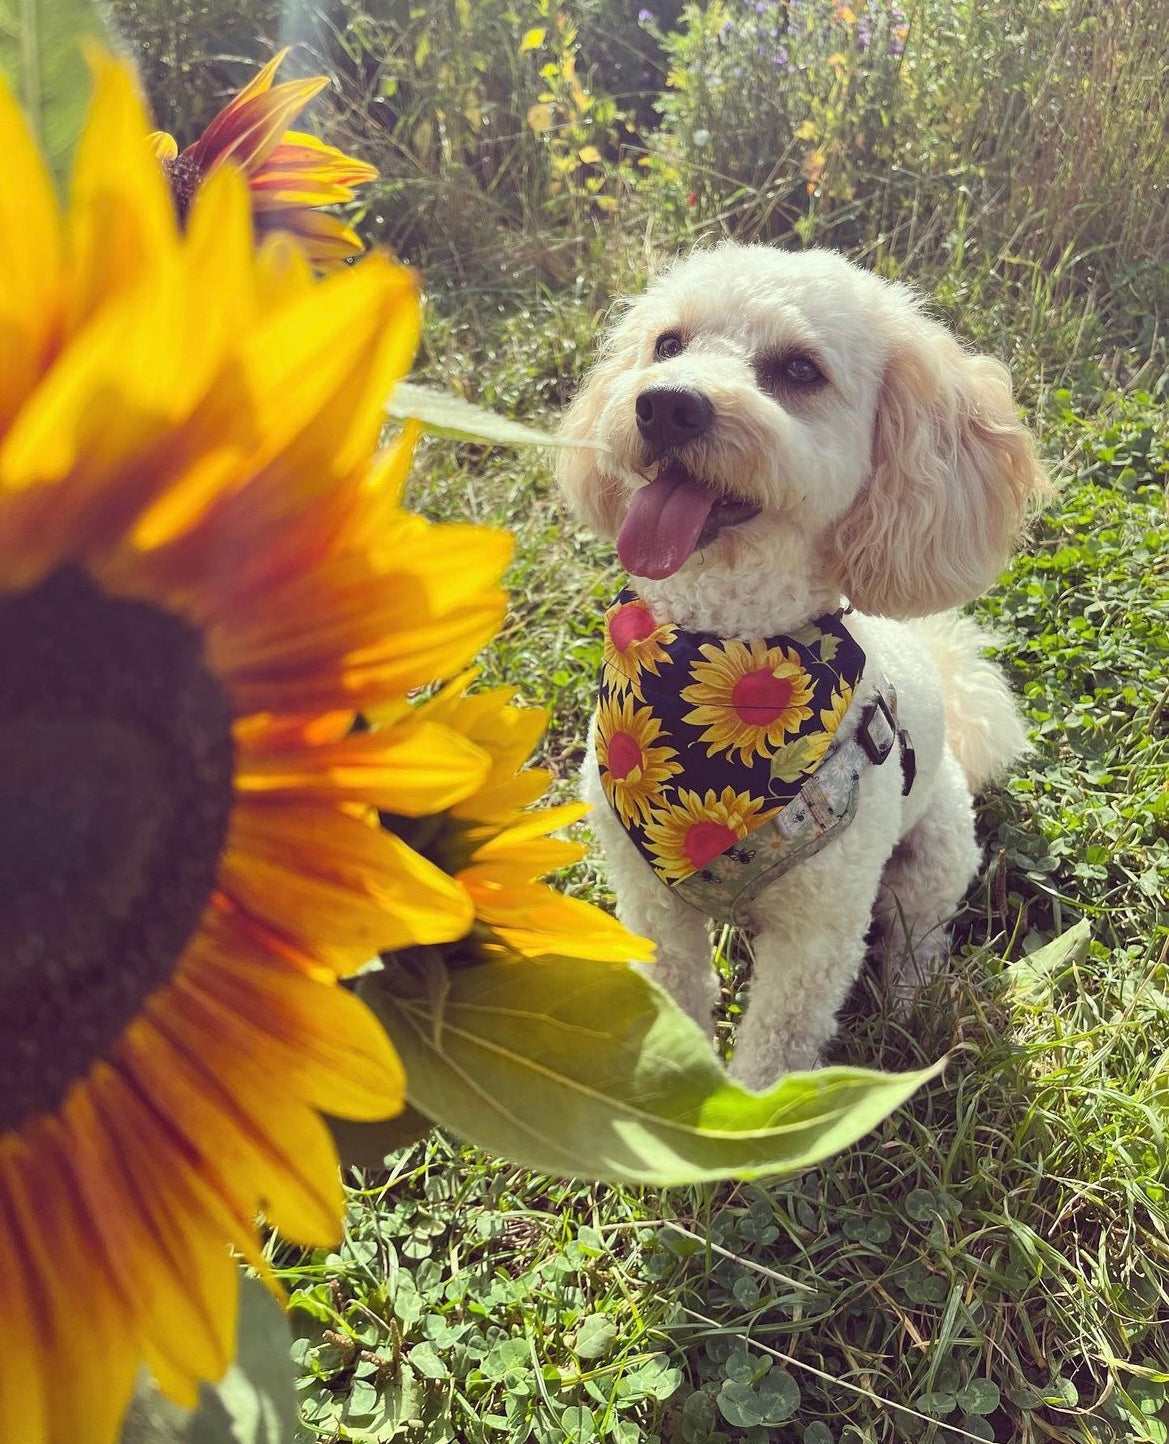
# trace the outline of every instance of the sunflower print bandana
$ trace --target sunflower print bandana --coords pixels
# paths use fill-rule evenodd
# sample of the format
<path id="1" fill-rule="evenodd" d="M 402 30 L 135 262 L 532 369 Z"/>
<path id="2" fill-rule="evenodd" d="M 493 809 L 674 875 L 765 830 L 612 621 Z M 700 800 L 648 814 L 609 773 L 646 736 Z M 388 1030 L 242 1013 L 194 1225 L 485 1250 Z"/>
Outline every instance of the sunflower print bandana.
<path id="1" fill-rule="evenodd" d="M 658 620 L 632 589 L 624 589 L 606 614 L 596 731 L 597 758 L 605 795 L 634 843 L 663 883 L 674 886 L 701 870 L 769 820 L 795 797 L 826 756 L 864 671 L 865 654 L 848 631 L 839 612 L 820 617 L 796 633 L 748 641 L 683 630 Z"/>

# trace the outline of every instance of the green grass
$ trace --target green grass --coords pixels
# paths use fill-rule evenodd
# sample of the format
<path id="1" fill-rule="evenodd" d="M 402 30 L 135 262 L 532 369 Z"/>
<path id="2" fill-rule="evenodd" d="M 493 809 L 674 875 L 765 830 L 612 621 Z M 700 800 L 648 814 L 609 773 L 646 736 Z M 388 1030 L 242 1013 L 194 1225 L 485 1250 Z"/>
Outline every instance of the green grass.
<path id="1" fill-rule="evenodd" d="M 979 605 L 1031 723 L 1036 753 L 980 810 L 988 865 L 959 919 L 954 963 L 905 1020 L 891 1020 L 871 979 L 858 983 L 836 1047 L 840 1059 L 902 1070 L 951 1053 L 946 1073 L 862 1144 L 798 1180 L 661 1193 L 575 1184 L 531 1175 L 435 1134 L 352 1182 L 346 1243 L 337 1255 L 277 1256 L 292 1296 L 306 1441 L 679 1441 L 683 1444 L 861 1444 L 865 1441 L 1164 1441 L 1169 1435 L 1169 1203 L 1165 1190 L 1169 961 L 1169 719 L 1168 422 L 1153 393 L 1085 389 L 1044 392 L 1036 417 L 1061 484 L 1058 496 L 1002 585 Z M 517 535 L 510 621 L 483 659 L 486 681 L 506 680 L 553 716 L 542 754 L 567 796 L 580 755 L 598 657 L 597 616 L 619 581 L 613 557 L 560 514 L 545 456 L 430 443 L 420 459 L 410 500 L 428 514 L 505 526 Z M 583 299 L 562 298 L 487 324 L 478 344 L 494 352 L 473 390 L 503 409 L 538 421 L 560 402 L 573 361 L 558 338 L 586 334 L 596 313 Z M 1083 918 L 1091 927 L 1090 945 L 1037 974 L 1025 960 Z M 564 880 L 571 891 L 605 902 L 604 866 L 593 856 Z M 743 963 L 732 941 L 725 949 L 725 1034 L 732 1026 Z M 430 354 L 449 358 L 468 315 L 435 321 Z M 967 330 L 999 324 L 993 314 L 968 312 Z"/>

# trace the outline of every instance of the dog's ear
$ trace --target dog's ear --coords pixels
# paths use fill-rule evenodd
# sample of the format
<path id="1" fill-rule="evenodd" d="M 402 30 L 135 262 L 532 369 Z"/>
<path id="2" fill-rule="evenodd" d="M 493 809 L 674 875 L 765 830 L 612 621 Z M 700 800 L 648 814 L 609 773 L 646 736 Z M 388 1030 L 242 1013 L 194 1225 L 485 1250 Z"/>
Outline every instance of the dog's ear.
<path id="1" fill-rule="evenodd" d="M 573 513 L 598 535 L 609 540 L 614 540 L 622 518 L 625 499 L 619 481 L 604 470 L 605 452 L 591 447 L 574 447 L 557 450 L 556 474 L 561 492 Z M 559 436 L 572 441 L 597 442 L 601 435 L 599 422 L 606 403 L 610 380 L 627 361 L 610 342 L 590 372 L 566 413 L 559 428 Z"/>
<path id="2" fill-rule="evenodd" d="M 899 618 L 942 611 L 984 593 L 1005 566 L 1032 500 L 1049 490 L 1030 432 L 1018 420 L 1007 369 L 992 358 L 970 354 L 941 326 L 918 315 L 911 333 L 900 338 L 886 369 L 875 423 L 870 479 L 852 507 L 837 524 L 830 540 L 830 557 L 843 591 L 860 609 Z"/>

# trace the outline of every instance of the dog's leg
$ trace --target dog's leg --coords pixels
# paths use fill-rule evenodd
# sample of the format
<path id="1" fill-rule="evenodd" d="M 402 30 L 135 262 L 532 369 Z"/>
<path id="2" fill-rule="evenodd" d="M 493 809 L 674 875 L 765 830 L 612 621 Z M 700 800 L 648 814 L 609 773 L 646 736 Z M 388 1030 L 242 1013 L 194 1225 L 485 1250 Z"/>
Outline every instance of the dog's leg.
<path id="1" fill-rule="evenodd" d="M 981 857 L 975 838 L 972 802 L 959 765 L 948 747 L 943 755 L 928 810 L 899 843 L 885 868 L 875 910 L 879 929 L 878 942 L 886 991 L 896 1007 L 903 1010 L 916 991 L 934 975 L 949 950 L 948 924 L 977 871 Z"/>
<path id="2" fill-rule="evenodd" d="M 754 964 L 747 1009 L 737 1033 L 729 1071 L 745 1088 L 766 1089 L 786 1072 L 817 1067 L 822 1050 L 836 1030 L 836 1016 L 863 961 L 870 912 L 867 906 L 845 908 L 827 924 L 822 917 L 816 920 L 814 934 L 797 943 L 788 925 L 763 928 L 752 941 Z"/>
<path id="3" fill-rule="evenodd" d="M 892 811 L 893 801 L 876 799 L 877 807 L 862 808 L 851 828 L 824 851 L 803 862 L 758 898 L 752 908 L 754 969 L 745 1015 L 738 1029 L 729 1071 L 743 1085 L 757 1090 L 772 1085 L 784 1072 L 815 1068 L 825 1045 L 836 1030 L 836 1015 L 864 961 L 866 939 L 881 873 L 880 851 L 873 846 L 873 835 L 882 831 L 882 819 L 874 813 Z"/>

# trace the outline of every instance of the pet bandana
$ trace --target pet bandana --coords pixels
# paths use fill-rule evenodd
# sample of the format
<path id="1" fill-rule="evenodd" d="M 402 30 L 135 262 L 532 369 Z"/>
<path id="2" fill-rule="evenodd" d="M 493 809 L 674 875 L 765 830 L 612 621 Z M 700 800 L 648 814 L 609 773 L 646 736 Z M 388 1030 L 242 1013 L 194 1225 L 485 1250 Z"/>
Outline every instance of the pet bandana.
<path id="1" fill-rule="evenodd" d="M 606 614 L 596 733 L 597 756 L 604 792 L 630 837 L 658 877 L 690 899 L 694 875 L 709 878 L 715 861 L 728 853 L 737 860 L 739 845 L 793 801 L 824 762 L 865 668 L 865 655 L 837 613 L 822 616 L 795 634 L 744 642 L 659 623 L 636 593 L 626 588 Z"/>

